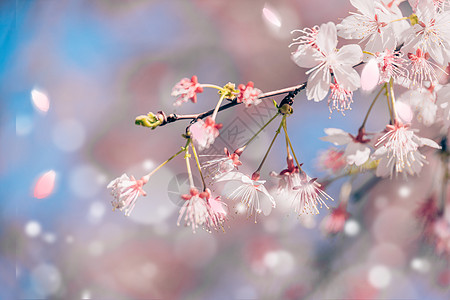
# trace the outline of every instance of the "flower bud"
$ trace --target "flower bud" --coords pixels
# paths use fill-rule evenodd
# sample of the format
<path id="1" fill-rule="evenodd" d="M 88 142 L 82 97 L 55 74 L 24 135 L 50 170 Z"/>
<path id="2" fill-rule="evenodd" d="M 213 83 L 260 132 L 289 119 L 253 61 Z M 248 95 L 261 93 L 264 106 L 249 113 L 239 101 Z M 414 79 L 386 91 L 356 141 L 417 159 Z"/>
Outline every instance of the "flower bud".
<path id="1" fill-rule="evenodd" d="M 289 115 L 293 113 L 293 111 L 292 107 L 288 104 L 285 104 L 279 108 L 279 112 L 284 115 L 287 114 Z"/>
<path id="2" fill-rule="evenodd" d="M 239 90 L 237 90 L 234 83 L 228 82 L 219 92 L 220 95 L 223 96 L 228 99 L 232 99 L 236 98 L 236 94 L 239 93 Z"/>
<path id="3" fill-rule="evenodd" d="M 162 124 L 162 120 L 158 115 L 154 115 L 154 114 L 150 112 L 146 115 L 143 115 L 136 117 L 135 122 L 136 125 L 140 125 L 142 126 L 151 128 L 152 130 Z"/>

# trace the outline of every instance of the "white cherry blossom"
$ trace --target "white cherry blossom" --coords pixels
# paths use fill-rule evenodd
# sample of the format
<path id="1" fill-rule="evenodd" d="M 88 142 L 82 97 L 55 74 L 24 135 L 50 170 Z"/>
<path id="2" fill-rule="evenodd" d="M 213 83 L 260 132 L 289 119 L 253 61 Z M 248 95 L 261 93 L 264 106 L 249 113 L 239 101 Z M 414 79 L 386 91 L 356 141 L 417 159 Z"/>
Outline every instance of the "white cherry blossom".
<path id="1" fill-rule="evenodd" d="M 422 0 L 417 2 L 415 13 L 418 17 L 419 23 L 414 25 L 405 33 L 406 39 L 406 43 L 402 49 L 405 54 L 414 53 L 420 48 L 423 52 L 428 53 L 434 61 L 441 65 L 446 65 L 450 59 L 450 11 L 437 11 L 432 0 Z"/>
<path id="2" fill-rule="evenodd" d="M 330 88 L 331 80 L 331 73 L 333 73 L 337 84 L 342 88 L 350 92 L 354 91 L 360 87 L 360 78 L 357 72 L 352 67 L 361 62 L 363 54 L 359 45 L 346 45 L 339 49 L 336 49 L 337 41 L 336 27 L 334 23 L 330 22 L 321 25 L 315 38 L 315 47 L 307 47 L 292 54 L 292 58 L 297 65 L 306 68 L 312 68 L 305 74 L 311 74 L 308 79 L 306 91 L 308 100 L 320 101 L 325 98 Z"/>
<path id="3" fill-rule="evenodd" d="M 395 125 L 386 125 L 386 133 L 380 137 L 375 145 L 377 148 L 372 157 L 380 160 L 376 172 L 377 176 L 382 177 L 393 176 L 394 172 L 397 174 L 405 171 L 407 173 L 411 175 L 419 174 L 424 164 L 427 163 L 426 158 L 423 154 L 419 152 L 418 148 L 426 145 L 436 149 L 440 149 L 440 147 L 437 143 L 430 139 L 417 136 L 413 130 L 408 128 L 409 126 L 398 123 Z"/>
<path id="4" fill-rule="evenodd" d="M 256 221 L 256 215 L 262 212 L 266 214 L 270 211 L 266 204 L 270 204 L 272 208 L 277 206 L 273 198 L 264 186 L 265 180 L 259 180 L 259 176 L 252 176 L 253 178 L 239 172 L 230 172 L 218 178 L 216 182 L 234 181 L 239 183 L 239 186 L 227 196 L 232 200 L 238 200 L 247 208 L 247 212 L 249 216 L 255 215 L 255 223 Z"/>
<path id="5" fill-rule="evenodd" d="M 127 174 L 124 174 L 120 177 L 115 179 L 108 184 L 107 188 L 111 190 L 111 194 L 115 199 L 111 202 L 114 209 L 119 209 L 120 211 L 124 211 L 125 215 L 129 216 L 136 203 L 136 201 L 140 195 L 146 196 L 145 192 L 142 188 L 148 181 L 150 177 L 146 176 L 142 177 L 140 180 L 136 180 L 133 176 L 129 177 Z"/>
<path id="6" fill-rule="evenodd" d="M 428 89 L 422 88 L 414 90 L 409 90 L 404 93 L 400 96 L 398 100 L 407 104 L 415 111 L 418 121 L 422 123 L 427 126 L 430 126 L 435 123 L 437 114 L 438 107 L 436 103 L 436 94 L 431 87 Z"/>
<path id="7" fill-rule="evenodd" d="M 394 30 L 388 23 L 391 19 L 389 16 L 394 14 L 388 12 L 379 1 L 369 0 L 350 0 L 351 4 L 359 11 L 356 13 L 351 13 L 351 15 L 345 18 L 341 23 L 337 25 L 338 35 L 346 39 L 358 39 L 362 42 L 368 41 L 364 49 L 368 51 L 373 52 L 395 47 L 396 42 Z"/>
<path id="8" fill-rule="evenodd" d="M 368 145 L 368 141 L 362 135 L 359 139 L 341 129 L 335 128 L 327 128 L 323 131 L 328 135 L 320 139 L 324 141 L 330 142 L 337 146 L 345 146 L 344 156 L 348 165 L 354 165 L 359 167 L 366 163 L 369 158 L 371 153 L 371 149 Z"/>

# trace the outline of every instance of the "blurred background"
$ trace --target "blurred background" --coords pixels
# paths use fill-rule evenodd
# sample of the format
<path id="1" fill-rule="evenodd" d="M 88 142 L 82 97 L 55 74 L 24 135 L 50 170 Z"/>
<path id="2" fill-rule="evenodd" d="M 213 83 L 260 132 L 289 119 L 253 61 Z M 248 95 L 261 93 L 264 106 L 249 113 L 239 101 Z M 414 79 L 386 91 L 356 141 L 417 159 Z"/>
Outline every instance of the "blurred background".
<path id="1" fill-rule="evenodd" d="M 209 91 L 199 95 L 198 103 L 174 107 L 170 89 L 182 78 L 197 75 L 200 82 L 218 84 L 255 82 L 255 86 L 266 92 L 299 84 L 305 81 L 304 71 L 290 60 L 291 30 L 309 27 L 329 21 L 337 22 L 353 10 L 348 0 L 230 0 L 169 0 L 1 0 L 0 5 L 0 114 L 1 118 L 0 141 L 1 218 L 0 237 L 0 299 L 448 299 L 450 276 L 448 258 L 438 255 L 422 236 L 423 228 L 414 214 L 435 179 L 432 175 L 440 161 L 429 154 L 430 164 L 418 178 L 386 180 L 378 183 L 366 177 L 355 182 L 357 192 L 348 206 L 351 216 L 341 233 L 330 237 L 321 230 L 321 222 L 330 212 L 324 208 L 315 217 L 298 217 L 281 209 L 259 218 L 256 223 L 232 212 L 224 233 L 199 230 L 194 235 L 191 229 L 176 225 L 180 205 L 179 194 L 187 192 L 185 164 L 180 156 L 154 175 L 145 187 L 149 196 L 140 198 L 130 218 L 118 211 L 112 212 L 107 184 L 123 173 L 140 177 L 162 162 L 184 145 L 182 134 L 187 123 L 179 122 L 153 130 L 134 125 L 134 117 L 152 111 L 191 113 L 201 112 L 214 107 L 218 95 Z M 317 167 L 317 156 L 330 145 L 319 140 L 325 127 L 338 127 L 356 134 L 373 95 L 356 94 L 352 110 L 343 115 L 329 112 L 325 101 L 309 103 L 303 93 L 298 96 L 288 126 L 299 158 L 312 178 L 328 175 Z M 219 114 L 218 121 L 225 125 L 221 135 L 208 154 L 220 154 L 224 146 L 234 150 L 262 126 L 275 112 L 270 100 L 259 106 L 248 110 L 241 107 Z M 256 167 L 276 129 L 270 125 L 241 157 L 250 173 Z M 267 174 L 285 169 L 284 141 L 276 145 L 261 174 L 273 191 L 278 183 Z M 368 124 L 368 130 L 381 131 L 388 121 L 385 104 L 379 101 Z M 338 206 L 342 180 L 332 184 L 327 191 L 335 198 L 334 207 Z"/>

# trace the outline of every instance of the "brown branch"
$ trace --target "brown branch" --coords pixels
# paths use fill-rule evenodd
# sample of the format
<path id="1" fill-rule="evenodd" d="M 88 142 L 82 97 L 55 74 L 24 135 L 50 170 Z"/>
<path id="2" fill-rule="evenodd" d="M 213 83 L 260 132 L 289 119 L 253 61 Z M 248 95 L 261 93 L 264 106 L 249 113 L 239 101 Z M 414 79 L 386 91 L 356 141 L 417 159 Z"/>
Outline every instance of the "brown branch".
<path id="1" fill-rule="evenodd" d="M 183 120 L 190 119 L 192 123 L 199 119 L 203 119 L 213 114 L 214 110 L 215 109 L 211 109 L 202 113 L 196 114 L 192 114 L 180 115 L 174 114 L 166 115 L 163 111 L 159 111 L 158 114 L 162 122 L 160 126 L 175 122 L 179 120 Z M 306 82 L 296 86 L 287 88 L 266 93 L 261 94 L 258 98 L 261 99 L 265 99 L 271 97 L 288 93 L 288 94 L 280 103 L 279 107 L 286 103 L 291 105 L 293 102 L 293 98 L 302 90 L 306 88 Z M 219 112 L 228 109 L 237 105 L 242 104 L 235 99 L 234 99 L 219 108 Z"/>

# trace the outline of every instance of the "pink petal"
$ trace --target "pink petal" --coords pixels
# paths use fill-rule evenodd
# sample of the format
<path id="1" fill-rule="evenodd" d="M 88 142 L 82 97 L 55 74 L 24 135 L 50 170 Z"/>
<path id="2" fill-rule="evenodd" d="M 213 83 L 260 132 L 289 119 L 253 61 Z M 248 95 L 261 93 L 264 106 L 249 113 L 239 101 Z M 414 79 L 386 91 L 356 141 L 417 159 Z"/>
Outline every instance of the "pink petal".
<path id="1" fill-rule="evenodd" d="M 270 9 L 266 7 L 264 7 L 262 12 L 264 17 L 268 22 L 277 27 L 281 27 L 282 24 L 281 21 L 277 15 Z"/>
<path id="2" fill-rule="evenodd" d="M 46 113 L 49 109 L 50 103 L 47 95 L 43 92 L 36 89 L 33 89 L 31 93 L 31 96 L 32 102 L 36 109 L 37 109 L 42 112 Z"/>
<path id="3" fill-rule="evenodd" d="M 397 112 L 398 115 L 401 120 L 406 123 L 410 123 L 412 121 L 413 117 L 413 112 L 410 106 L 407 104 L 401 101 L 396 101 L 395 105 Z"/>
<path id="4" fill-rule="evenodd" d="M 361 88 L 365 91 L 370 91 L 374 89 L 377 85 L 379 82 L 380 75 L 378 65 L 376 61 L 374 60 L 370 60 L 365 66 L 361 74 Z"/>
<path id="5" fill-rule="evenodd" d="M 49 171 L 40 176 L 35 185 L 34 190 L 34 197 L 38 199 L 42 199 L 47 197 L 53 192 L 55 185 L 56 173 L 53 169 Z"/>

